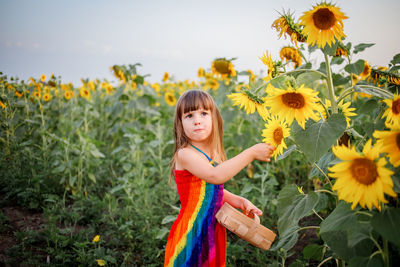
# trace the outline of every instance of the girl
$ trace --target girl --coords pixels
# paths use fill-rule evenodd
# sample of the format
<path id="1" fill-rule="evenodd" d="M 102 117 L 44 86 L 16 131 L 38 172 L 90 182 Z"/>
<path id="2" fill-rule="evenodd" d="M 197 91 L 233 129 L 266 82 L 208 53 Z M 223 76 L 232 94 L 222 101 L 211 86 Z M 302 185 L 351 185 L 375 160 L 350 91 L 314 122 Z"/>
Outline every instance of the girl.
<path id="1" fill-rule="evenodd" d="M 192 90 L 184 93 L 179 99 L 176 106 L 174 122 L 174 132 L 175 146 L 171 166 L 170 180 L 174 175 L 177 186 L 181 204 L 180 212 L 170 231 L 166 248 L 164 266 L 225 266 L 226 254 L 226 229 L 216 221 L 215 214 L 225 201 L 234 207 L 240 209 L 248 215 L 252 212 L 260 216 L 263 213 L 248 200 L 229 192 L 223 188 L 223 184 L 230 179 L 251 162 L 256 159 L 262 161 L 269 161 L 274 148 L 268 144 L 260 143 L 249 148 L 228 161 L 223 146 L 223 124 L 221 116 L 212 98 L 208 93 L 198 90 Z"/>

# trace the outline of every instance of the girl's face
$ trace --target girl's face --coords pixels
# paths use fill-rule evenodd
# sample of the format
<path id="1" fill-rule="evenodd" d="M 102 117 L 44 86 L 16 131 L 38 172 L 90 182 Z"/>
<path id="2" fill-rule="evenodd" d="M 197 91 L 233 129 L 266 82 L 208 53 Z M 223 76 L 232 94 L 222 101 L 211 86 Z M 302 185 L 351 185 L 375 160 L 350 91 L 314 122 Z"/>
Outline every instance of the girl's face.
<path id="1" fill-rule="evenodd" d="M 181 120 L 182 118 L 182 123 L 185 135 L 188 137 L 191 142 L 202 142 L 207 140 L 210 136 L 212 132 L 212 116 L 211 111 L 202 108 L 197 110 L 188 112 L 183 114 Z"/>

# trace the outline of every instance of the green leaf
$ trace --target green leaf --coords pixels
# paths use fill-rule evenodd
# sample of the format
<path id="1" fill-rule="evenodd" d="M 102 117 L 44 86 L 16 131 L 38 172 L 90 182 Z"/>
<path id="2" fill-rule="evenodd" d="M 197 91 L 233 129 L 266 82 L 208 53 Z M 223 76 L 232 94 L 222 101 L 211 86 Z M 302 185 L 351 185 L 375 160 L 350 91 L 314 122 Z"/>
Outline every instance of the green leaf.
<path id="1" fill-rule="evenodd" d="M 361 92 L 366 93 L 371 95 L 376 96 L 380 98 L 393 98 L 393 93 L 389 91 L 382 88 L 377 88 L 370 86 L 371 87 L 355 85 L 354 87 L 354 91 L 357 92 Z"/>
<path id="2" fill-rule="evenodd" d="M 303 84 L 307 87 L 309 88 L 313 88 L 314 87 L 314 83 L 321 79 L 321 75 L 319 73 L 313 72 L 305 72 L 307 73 L 303 73 L 297 76 L 296 81 L 299 86 Z"/>
<path id="3" fill-rule="evenodd" d="M 400 53 L 398 54 L 396 54 L 391 61 L 391 64 L 395 65 L 400 63 Z"/>
<path id="4" fill-rule="evenodd" d="M 361 266 L 366 267 L 383 267 L 384 265 L 382 260 L 382 256 L 379 254 L 375 255 L 373 256 L 375 257 L 370 258 L 369 256 L 365 257 L 353 257 L 350 261 L 348 267 L 357 267 Z"/>
<path id="5" fill-rule="evenodd" d="M 347 261 L 355 256 L 368 256 L 373 247 L 373 243 L 369 238 L 372 229 L 370 224 L 369 217 L 363 220 L 357 216 L 356 211 L 351 209 L 349 204 L 341 200 L 333 212 L 320 224 L 320 234 L 322 238 L 333 251 L 340 257 Z"/>
<path id="6" fill-rule="evenodd" d="M 172 222 L 176 220 L 177 216 L 170 215 L 166 215 L 168 216 L 164 217 L 161 223 L 162 224 L 166 224 Z"/>
<path id="7" fill-rule="evenodd" d="M 282 155 L 278 156 L 276 160 L 277 161 L 281 160 L 285 158 L 294 151 L 296 151 L 294 150 L 298 147 L 296 145 L 292 145 L 284 151 Z"/>
<path id="8" fill-rule="evenodd" d="M 335 64 L 339 65 L 343 63 L 345 59 L 342 57 L 333 57 L 331 61 L 331 65 L 335 65 Z"/>
<path id="9" fill-rule="evenodd" d="M 293 247 L 299 237 L 297 232 L 300 228 L 298 224 L 300 219 L 311 214 L 313 209 L 317 205 L 319 197 L 315 192 L 311 192 L 308 194 L 303 194 L 299 193 L 296 185 L 288 185 L 282 189 L 279 195 L 278 200 L 278 213 L 279 217 L 278 222 L 278 229 L 280 236 L 279 240 L 277 244 L 273 249 L 277 249 L 281 247 L 287 250 Z"/>
<path id="10" fill-rule="evenodd" d="M 337 40 L 335 43 L 331 44 L 331 47 L 330 45 L 326 45 L 320 50 L 324 51 L 322 52 L 328 55 L 333 56 L 336 54 L 337 46 L 338 48 L 339 43 Z"/>
<path id="11" fill-rule="evenodd" d="M 334 154 L 331 152 L 327 152 L 329 153 L 324 154 L 319 160 L 317 164 L 319 168 L 327 174 L 328 172 L 327 168 L 328 168 L 329 163 L 331 163 L 335 158 Z M 311 178 L 315 177 L 319 177 L 323 178 L 323 176 L 321 172 L 319 171 L 317 167 L 313 165 L 308 177 Z"/>
<path id="12" fill-rule="evenodd" d="M 88 178 L 94 183 L 96 183 L 96 178 L 94 174 L 92 173 L 88 173 Z"/>
<path id="13" fill-rule="evenodd" d="M 54 174 L 57 173 L 60 173 L 64 171 L 66 167 L 64 164 L 62 164 L 52 170 L 53 175 Z"/>
<path id="14" fill-rule="evenodd" d="M 400 222 L 400 208 L 393 208 L 389 207 L 391 208 L 385 209 L 382 213 L 378 213 L 374 215 L 371 221 L 373 229 L 379 233 L 384 238 L 391 242 L 400 248 L 400 230 L 399 226 Z"/>
<path id="15" fill-rule="evenodd" d="M 349 76 L 345 77 L 341 76 L 343 75 L 333 73 L 332 75 L 333 83 L 334 86 L 338 86 L 340 85 L 347 84 L 350 80 L 351 78 Z"/>
<path id="16" fill-rule="evenodd" d="M 281 88 L 283 89 L 287 87 L 285 85 L 286 77 L 284 74 L 283 76 L 279 76 L 272 79 L 271 82 L 272 85 L 277 88 Z"/>
<path id="17" fill-rule="evenodd" d="M 303 254 L 305 259 L 313 259 L 319 261 L 320 261 L 323 259 L 324 255 L 324 246 L 319 245 L 315 244 L 309 244 L 311 245 L 307 245 L 303 250 Z"/>
<path id="18" fill-rule="evenodd" d="M 348 73 L 353 73 L 357 75 L 361 74 L 363 72 L 365 64 L 365 61 L 361 59 L 356 62 L 351 64 L 346 65 L 344 68 Z"/>
<path id="19" fill-rule="evenodd" d="M 376 44 L 370 43 L 372 44 L 362 43 L 361 43 L 357 45 L 354 48 L 353 53 L 356 54 L 363 51 L 367 48 L 372 46 Z"/>
<path id="20" fill-rule="evenodd" d="M 164 227 L 165 228 L 161 228 L 158 232 L 155 238 L 158 239 L 163 239 L 165 235 L 167 235 L 169 233 L 169 229 L 168 229 Z"/>
<path id="21" fill-rule="evenodd" d="M 295 124 L 293 125 L 292 134 L 295 140 L 295 141 L 311 163 L 318 161 L 331 147 L 336 141 L 344 132 L 346 128 L 346 122 L 345 117 L 341 114 L 333 114 L 325 121 L 320 121 L 315 123 L 308 127 L 304 130 L 299 126 Z"/>

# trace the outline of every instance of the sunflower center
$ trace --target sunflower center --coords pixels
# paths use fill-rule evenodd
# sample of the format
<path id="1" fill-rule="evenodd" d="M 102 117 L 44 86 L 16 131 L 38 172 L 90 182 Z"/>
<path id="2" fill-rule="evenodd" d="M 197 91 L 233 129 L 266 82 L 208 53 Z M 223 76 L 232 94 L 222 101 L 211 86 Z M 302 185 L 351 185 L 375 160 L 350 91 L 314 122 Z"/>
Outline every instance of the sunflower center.
<path id="1" fill-rule="evenodd" d="M 281 127 L 277 128 L 276 128 L 273 133 L 273 138 L 276 144 L 280 145 L 283 138 L 283 131 Z"/>
<path id="2" fill-rule="evenodd" d="M 168 100 L 171 102 L 175 101 L 174 100 L 172 95 L 168 95 Z"/>
<path id="3" fill-rule="evenodd" d="M 354 160 L 350 168 L 353 176 L 357 181 L 365 185 L 369 185 L 373 183 L 374 183 L 377 178 L 378 175 L 376 166 L 374 162 L 368 159 L 364 158 L 359 158 Z"/>
<path id="4" fill-rule="evenodd" d="M 314 13 L 312 17 L 315 25 L 318 29 L 323 30 L 327 30 L 334 26 L 337 20 L 333 12 L 330 11 L 329 8 L 321 8 Z"/>
<path id="5" fill-rule="evenodd" d="M 214 62 L 215 69 L 220 73 L 223 74 L 229 74 L 230 72 L 229 63 L 231 62 L 224 60 L 218 60 Z"/>
<path id="6" fill-rule="evenodd" d="M 282 97 L 282 100 L 284 104 L 292 108 L 299 109 L 303 108 L 305 104 L 305 101 L 303 95 L 298 93 L 292 92 L 281 95 L 283 96 Z"/>
<path id="7" fill-rule="evenodd" d="M 394 101 L 393 100 L 392 106 L 392 110 L 393 114 L 397 115 L 400 114 L 400 98 L 398 99 Z"/>
<path id="8" fill-rule="evenodd" d="M 399 150 L 400 150 L 400 133 L 396 135 L 396 143 Z"/>

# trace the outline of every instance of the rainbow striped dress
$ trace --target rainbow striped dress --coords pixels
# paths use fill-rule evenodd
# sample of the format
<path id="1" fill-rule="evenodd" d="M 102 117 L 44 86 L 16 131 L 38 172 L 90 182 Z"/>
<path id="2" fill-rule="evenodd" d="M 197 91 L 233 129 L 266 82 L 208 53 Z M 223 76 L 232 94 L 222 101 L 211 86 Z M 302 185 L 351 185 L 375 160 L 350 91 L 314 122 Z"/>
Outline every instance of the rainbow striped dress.
<path id="1" fill-rule="evenodd" d="M 215 266 L 217 267 L 226 266 L 226 229 L 216 221 L 215 215 L 223 203 L 223 185 L 216 185 L 208 183 L 192 174 L 186 170 L 175 170 L 175 179 L 181 204 L 181 208 L 178 216 L 173 224 L 169 234 L 166 249 L 164 266 Z"/>

